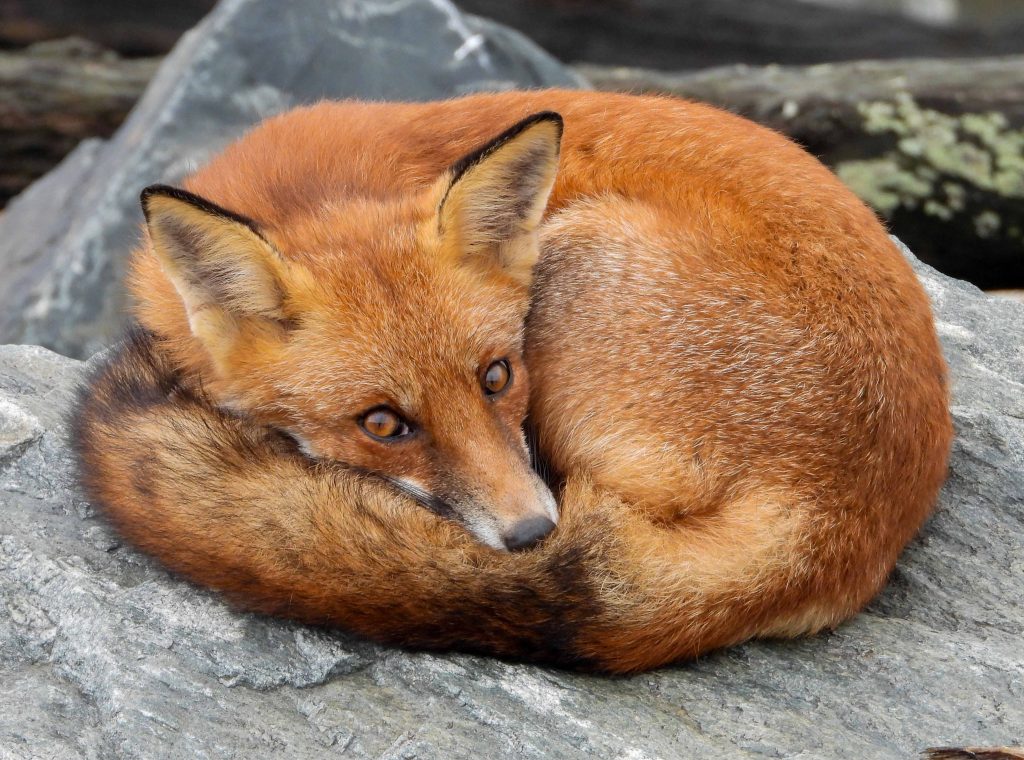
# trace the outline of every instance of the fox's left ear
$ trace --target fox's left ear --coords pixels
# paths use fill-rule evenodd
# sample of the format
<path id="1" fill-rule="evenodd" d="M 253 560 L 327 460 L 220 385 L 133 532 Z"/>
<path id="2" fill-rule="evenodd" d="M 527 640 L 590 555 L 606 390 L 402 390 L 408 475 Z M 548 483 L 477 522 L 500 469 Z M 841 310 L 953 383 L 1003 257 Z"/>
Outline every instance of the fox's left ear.
<path id="1" fill-rule="evenodd" d="M 216 367 L 223 369 L 229 365 L 231 356 L 242 346 L 240 338 L 244 328 L 280 332 L 288 323 L 284 301 L 287 264 L 251 221 L 187 191 L 155 184 L 144 190 L 141 199 L 153 253 L 181 299 L 193 334 L 208 352 Z"/>
<path id="2" fill-rule="evenodd" d="M 562 116 L 553 112 L 541 112 L 526 118 L 455 164 L 448 174 L 451 178 L 442 196 L 438 213 L 439 232 L 445 253 L 457 259 L 487 266 L 498 266 L 517 282 L 528 287 L 538 255 L 537 232 L 556 176 L 563 125 Z"/>

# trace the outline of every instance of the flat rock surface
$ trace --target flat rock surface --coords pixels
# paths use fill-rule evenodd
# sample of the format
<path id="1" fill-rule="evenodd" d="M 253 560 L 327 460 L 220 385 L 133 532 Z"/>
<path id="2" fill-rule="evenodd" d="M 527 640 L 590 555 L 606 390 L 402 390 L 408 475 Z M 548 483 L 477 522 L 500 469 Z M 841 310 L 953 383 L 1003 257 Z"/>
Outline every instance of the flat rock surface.
<path id="1" fill-rule="evenodd" d="M 0 217 L 0 342 L 41 344 L 70 356 L 86 357 L 120 333 L 124 300 L 121 285 L 124 260 L 136 241 L 142 217 L 138 199 L 140 189 L 151 183 L 176 181 L 254 123 L 288 108 L 326 98 L 429 100 L 482 90 L 578 85 L 582 81 L 518 33 L 494 23 L 461 14 L 449 0 L 230 0 L 225 0 L 197 27 L 186 35 L 167 58 L 127 121 L 108 142 L 92 142 L 14 200 Z"/>
<path id="2" fill-rule="evenodd" d="M 1021 745 L 1024 735 L 1024 305 L 997 299 L 917 265 L 932 301 L 954 380 L 955 442 L 950 476 L 935 516 L 905 554 L 888 588 L 867 611 L 834 633 L 798 641 L 750 643 L 685 665 L 628 678 L 602 678 L 460 655 L 417 654 L 375 646 L 351 637 L 230 610 L 217 596 L 181 581 L 121 542 L 75 491 L 63 421 L 85 364 L 28 345 L 0 349 L 0 758 L 251 758 L 255 757 L 452 758 L 909 758 L 928 745 Z"/>

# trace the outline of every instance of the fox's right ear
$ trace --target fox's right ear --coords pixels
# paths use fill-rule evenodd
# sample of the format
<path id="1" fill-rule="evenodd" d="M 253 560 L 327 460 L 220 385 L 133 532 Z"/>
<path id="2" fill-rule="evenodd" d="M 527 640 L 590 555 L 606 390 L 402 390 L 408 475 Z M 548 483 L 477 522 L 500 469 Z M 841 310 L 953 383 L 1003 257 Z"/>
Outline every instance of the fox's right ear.
<path id="1" fill-rule="evenodd" d="M 283 324 L 286 320 L 283 308 L 285 262 L 251 221 L 187 191 L 162 185 L 154 185 L 143 190 L 141 200 L 153 252 L 181 298 L 193 333 L 207 348 L 216 362 L 226 357 L 241 324 L 247 320 L 260 320 Z"/>
<path id="2" fill-rule="evenodd" d="M 553 112 L 541 112 L 524 119 L 464 158 L 451 168 L 438 208 L 438 226 L 444 251 L 449 258 L 478 266 L 495 267 L 528 288 L 538 256 L 537 232 L 553 186 L 558 165 L 563 123 L 561 116 Z"/>

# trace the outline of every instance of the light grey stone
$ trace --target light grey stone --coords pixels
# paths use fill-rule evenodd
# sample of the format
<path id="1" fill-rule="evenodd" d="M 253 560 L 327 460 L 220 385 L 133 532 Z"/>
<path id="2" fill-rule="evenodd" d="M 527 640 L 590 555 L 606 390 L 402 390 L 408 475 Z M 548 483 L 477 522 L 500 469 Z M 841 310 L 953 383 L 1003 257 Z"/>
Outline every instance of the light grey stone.
<path id="1" fill-rule="evenodd" d="M 915 264 L 935 307 L 937 323 L 952 371 L 957 434 L 950 473 L 937 513 L 904 555 L 887 589 L 869 609 L 833 634 L 788 642 L 756 642 L 706 657 L 699 662 L 627 678 L 603 678 L 461 655 L 416 654 L 377 646 L 340 634 L 232 611 L 215 595 L 177 579 L 120 541 L 76 493 L 63 421 L 85 365 L 33 346 L 0 347 L 0 758 L 226 758 L 281 757 L 426 758 L 878 758 L 914 757 L 926 745 L 1024 744 L 1024 305 L 986 297 L 973 287 Z"/>
<path id="2" fill-rule="evenodd" d="M 256 122 L 288 108 L 326 98 L 429 100 L 482 90 L 579 85 L 582 81 L 521 35 L 492 22 L 461 14 L 449 0 L 225 0 L 195 29 L 185 36 L 166 60 L 126 122 L 108 142 L 90 142 L 15 201 L 0 218 L 0 342 L 40 344 L 70 356 L 84 357 L 113 340 L 120 332 L 125 302 L 121 284 L 125 258 L 137 239 L 141 215 L 138 198 L 141 188 L 155 182 L 174 182 Z"/>

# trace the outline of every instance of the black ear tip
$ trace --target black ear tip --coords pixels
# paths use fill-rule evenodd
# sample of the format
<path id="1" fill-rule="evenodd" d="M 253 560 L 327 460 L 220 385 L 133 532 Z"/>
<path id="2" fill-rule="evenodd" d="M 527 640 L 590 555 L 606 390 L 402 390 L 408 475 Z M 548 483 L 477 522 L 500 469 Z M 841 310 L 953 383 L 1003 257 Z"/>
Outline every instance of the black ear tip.
<path id="1" fill-rule="evenodd" d="M 160 183 L 150 185 L 144 188 L 141 193 L 141 199 L 144 203 L 150 196 L 157 195 L 177 195 L 183 193 L 179 189 L 165 184 L 158 184 Z"/>
<path id="2" fill-rule="evenodd" d="M 537 113 L 537 117 L 541 119 L 552 121 L 560 125 L 564 125 L 564 120 L 561 114 L 555 111 L 548 110 Z"/>
<path id="3" fill-rule="evenodd" d="M 148 217 L 150 199 L 155 196 L 175 196 L 179 195 L 181 191 L 171 186 L 163 184 L 154 184 L 148 186 L 143 189 L 140 195 L 140 203 L 144 213 Z"/>
<path id="4" fill-rule="evenodd" d="M 558 112 L 547 110 L 534 113 L 522 119 L 496 138 L 493 142 L 495 146 L 505 143 L 539 124 L 545 123 L 555 126 L 557 134 L 557 140 L 561 139 L 564 128 L 564 119 Z"/>
<path id="5" fill-rule="evenodd" d="M 540 122 L 549 122 L 556 126 L 560 138 L 564 130 L 564 120 L 561 114 L 557 112 L 548 110 L 536 113 L 527 118 L 521 123 L 524 128 Z"/>
<path id="6" fill-rule="evenodd" d="M 222 207 L 190 191 L 164 184 L 153 184 L 144 188 L 140 195 L 140 201 L 147 221 L 149 223 L 151 199 L 155 197 L 170 198 L 189 205 L 205 213 L 220 217 L 246 226 L 253 232 L 261 237 L 264 237 L 257 224 L 250 218 Z"/>

